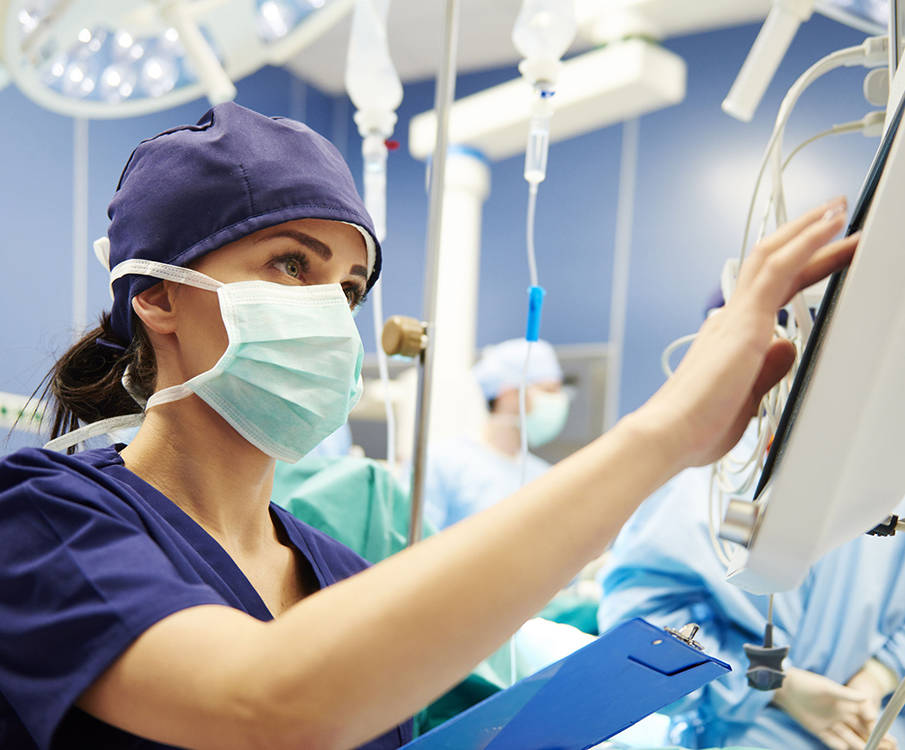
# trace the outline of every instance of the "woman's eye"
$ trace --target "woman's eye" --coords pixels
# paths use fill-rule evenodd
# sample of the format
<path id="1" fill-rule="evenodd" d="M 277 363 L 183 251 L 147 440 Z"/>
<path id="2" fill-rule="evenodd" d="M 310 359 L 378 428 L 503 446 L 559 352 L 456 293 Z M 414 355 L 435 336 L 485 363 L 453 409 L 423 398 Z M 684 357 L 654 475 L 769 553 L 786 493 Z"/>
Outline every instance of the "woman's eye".
<path id="1" fill-rule="evenodd" d="M 288 256 L 276 259 L 274 266 L 282 272 L 293 278 L 300 279 L 307 270 L 307 266 L 306 259 L 300 256 Z"/>

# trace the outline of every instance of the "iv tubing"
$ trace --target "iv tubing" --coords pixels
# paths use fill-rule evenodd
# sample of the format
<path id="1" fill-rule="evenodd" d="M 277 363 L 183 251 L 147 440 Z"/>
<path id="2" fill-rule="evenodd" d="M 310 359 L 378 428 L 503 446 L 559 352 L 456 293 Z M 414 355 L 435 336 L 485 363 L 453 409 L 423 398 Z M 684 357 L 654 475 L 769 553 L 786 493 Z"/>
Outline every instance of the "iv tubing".
<path id="1" fill-rule="evenodd" d="M 381 134 L 373 133 L 364 137 L 362 144 L 364 171 L 363 179 L 366 207 L 373 220 L 378 241 L 383 243 L 386 238 L 386 187 L 387 149 Z M 384 391 L 384 405 L 387 435 L 387 462 L 391 470 L 396 467 L 396 435 L 394 410 L 391 395 L 387 355 L 380 344 L 384 319 L 382 288 L 382 279 L 378 279 L 372 289 L 373 301 L 373 318 L 379 375 Z"/>
<path id="2" fill-rule="evenodd" d="M 538 183 L 532 181 L 529 185 L 529 194 L 526 227 L 527 255 L 528 260 L 530 283 L 532 287 L 538 286 L 538 276 L 535 251 L 535 219 L 538 188 Z"/>
<path id="3" fill-rule="evenodd" d="M 446 5 L 443 62 L 439 69 L 436 88 L 435 107 L 437 114 L 437 136 L 430 174 L 430 188 L 424 306 L 428 328 L 427 346 L 423 354 L 423 365 L 416 409 L 415 446 L 413 455 L 412 490 L 412 507 L 408 540 L 410 545 L 420 540 L 422 533 L 425 467 L 436 332 L 433 326 L 436 318 L 439 258 L 445 177 L 449 130 L 449 112 L 454 94 L 456 67 L 456 49 L 458 33 L 458 0 L 447 0 Z"/>

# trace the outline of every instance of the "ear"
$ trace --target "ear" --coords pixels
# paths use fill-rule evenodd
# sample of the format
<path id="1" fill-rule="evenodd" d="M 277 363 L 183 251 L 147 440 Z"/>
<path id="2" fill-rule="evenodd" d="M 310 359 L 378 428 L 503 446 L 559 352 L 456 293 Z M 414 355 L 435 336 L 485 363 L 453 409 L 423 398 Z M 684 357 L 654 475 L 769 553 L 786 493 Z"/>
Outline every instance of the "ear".
<path id="1" fill-rule="evenodd" d="M 132 298 L 132 309 L 148 330 L 160 334 L 169 334 L 174 332 L 176 327 L 176 317 L 174 311 L 174 297 L 177 292 L 176 285 L 166 281 L 162 281 Z"/>

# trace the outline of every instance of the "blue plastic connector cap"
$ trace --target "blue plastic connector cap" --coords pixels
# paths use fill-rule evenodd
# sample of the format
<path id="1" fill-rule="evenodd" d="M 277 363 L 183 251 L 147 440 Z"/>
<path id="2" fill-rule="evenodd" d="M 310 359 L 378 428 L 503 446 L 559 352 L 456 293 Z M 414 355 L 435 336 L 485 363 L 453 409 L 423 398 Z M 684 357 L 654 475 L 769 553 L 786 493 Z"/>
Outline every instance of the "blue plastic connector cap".
<path id="1" fill-rule="evenodd" d="M 529 305 L 526 330 L 526 340 L 530 342 L 538 342 L 542 313 L 543 302 L 546 292 L 541 286 L 532 286 L 528 289 L 529 299 Z"/>

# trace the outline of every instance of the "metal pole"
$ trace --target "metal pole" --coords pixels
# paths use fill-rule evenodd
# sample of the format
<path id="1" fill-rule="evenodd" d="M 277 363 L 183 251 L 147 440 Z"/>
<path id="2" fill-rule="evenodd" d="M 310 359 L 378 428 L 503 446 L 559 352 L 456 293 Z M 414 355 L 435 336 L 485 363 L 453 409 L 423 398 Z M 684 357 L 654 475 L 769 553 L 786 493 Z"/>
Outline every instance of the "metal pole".
<path id="1" fill-rule="evenodd" d="M 420 540 L 422 533 L 426 452 L 428 438 L 434 351 L 436 332 L 433 327 L 436 317 L 436 300 L 438 281 L 439 258 L 449 125 L 449 112 L 454 96 L 456 68 L 456 54 L 458 31 L 458 0 L 447 0 L 443 62 L 438 72 L 434 109 L 437 113 L 437 134 L 430 174 L 430 190 L 424 296 L 424 317 L 427 327 L 427 345 L 422 357 L 422 363 L 416 408 L 415 441 L 412 477 L 412 503 L 408 541 L 410 545 Z"/>
<path id="2" fill-rule="evenodd" d="M 73 256 L 72 279 L 72 322 L 74 339 L 78 340 L 84 333 L 87 328 L 88 308 L 87 295 L 88 229 L 88 218 L 89 120 L 77 117 L 73 122 L 73 169 L 72 238 Z"/>

